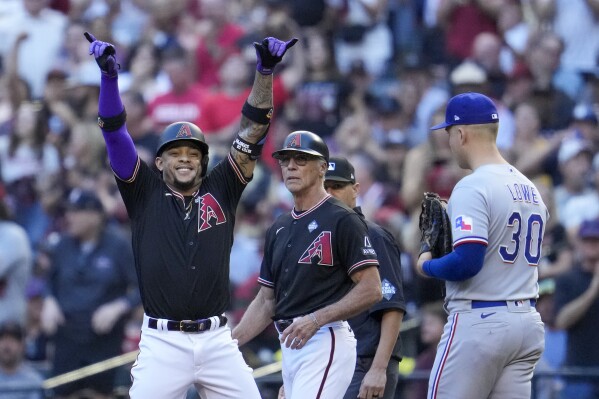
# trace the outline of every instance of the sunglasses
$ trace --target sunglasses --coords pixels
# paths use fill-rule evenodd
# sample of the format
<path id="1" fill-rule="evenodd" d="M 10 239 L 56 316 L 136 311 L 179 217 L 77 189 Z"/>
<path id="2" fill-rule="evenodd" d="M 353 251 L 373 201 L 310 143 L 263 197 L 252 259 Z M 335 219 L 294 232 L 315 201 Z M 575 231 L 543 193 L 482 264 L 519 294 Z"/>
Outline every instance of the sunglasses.
<path id="1" fill-rule="evenodd" d="M 325 190 L 332 190 L 337 191 L 335 190 L 340 190 L 351 184 L 352 183 L 345 182 L 329 181 L 325 181 L 324 186 Z"/>
<path id="2" fill-rule="evenodd" d="M 320 157 L 315 156 L 303 153 L 297 153 L 292 155 L 290 154 L 282 154 L 278 156 L 278 161 L 280 166 L 287 167 L 291 161 L 292 157 L 296 165 L 300 166 L 304 166 L 310 161 L 321 159 Z"/>

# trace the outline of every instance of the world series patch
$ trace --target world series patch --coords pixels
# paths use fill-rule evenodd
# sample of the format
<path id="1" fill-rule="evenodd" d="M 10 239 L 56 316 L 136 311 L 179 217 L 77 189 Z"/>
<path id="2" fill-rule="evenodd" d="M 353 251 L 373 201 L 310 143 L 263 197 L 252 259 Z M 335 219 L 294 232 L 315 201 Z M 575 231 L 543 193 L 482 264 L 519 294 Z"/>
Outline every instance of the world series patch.
<path id="1" fill-rule="evenodd" d="M 393 286 L 387 279 L 383 279 L 382 284 L 382 296 L 389 301 L 396 292 L 396 287 Z"/>

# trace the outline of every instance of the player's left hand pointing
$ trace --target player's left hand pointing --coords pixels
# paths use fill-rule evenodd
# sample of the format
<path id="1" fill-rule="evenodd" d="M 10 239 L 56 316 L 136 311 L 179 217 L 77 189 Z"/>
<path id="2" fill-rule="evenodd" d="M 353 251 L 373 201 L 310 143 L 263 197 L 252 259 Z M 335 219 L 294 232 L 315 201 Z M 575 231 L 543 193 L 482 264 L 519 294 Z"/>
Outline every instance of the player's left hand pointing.
<path id="1" fill-rule="evenodd" d="M 254 42 L 253 44 L 255 48 L 257 57 L 257 69 L 261 74 L 266 75 L 272 74 L 274 69 L 275 65 L 279 63 L 288 49 L 292 47 L 298 40 L 296 37 L 286 42 L 273 37 L 267 37 L 260 43 Z"/>
<path id="2" fill-rule="evenodd" d="M 90 43 L 89 50 L 89 54 L 94 56 L 99 67 L 102 73 L 110 77 L 113 77 L 117 75 L 117 71 L 120 66 L 116 60 L 116 51 L 113 44 L 97 40 L 94 35 L 86 31 L 84 35 Z"/>
<path id="3" fill-rule="evenodd" d="M 305 346 L 307 342 L 316 332 L 318 328 L 309 316 L 304 316 L 295 320 L 292 324 L 283 331 L 280 338 L 281 345 L 285 345 L 287 348 L 296 349 L 300 349 Z"/>

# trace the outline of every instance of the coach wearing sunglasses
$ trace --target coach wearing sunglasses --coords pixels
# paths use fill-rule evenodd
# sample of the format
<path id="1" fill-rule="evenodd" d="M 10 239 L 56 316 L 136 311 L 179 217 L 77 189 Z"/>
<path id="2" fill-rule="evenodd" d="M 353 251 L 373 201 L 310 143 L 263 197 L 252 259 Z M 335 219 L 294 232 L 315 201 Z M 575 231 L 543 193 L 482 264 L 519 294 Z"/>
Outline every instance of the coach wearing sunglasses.
<path id="1" fill-rule="evenodd" d="M 356 361 L 356 339 L 346 320 L 366 310 L 382 298 L 377 256 L 370 240 L 365 222 L 345 204 L 328 194 L 324 187 L 324 177 L 328 168 L 329 150 L 320 137 L 308 131 L 296 131 L 287 136 L 283 148 L 272 154 L 279 161 L 285 186 L 294 197 L 294 208 L 290 213 L 280 216 L 267 232 L 264 257 L 258 281 L 262 287 L 232 334 L 242 345 L 255 337 L 273 321 L 279 333 L 283 358 L 282 371 L 285 399 L 316 397 L 323 399 L 338 399 L 343 397 L 351 381 Z"/>

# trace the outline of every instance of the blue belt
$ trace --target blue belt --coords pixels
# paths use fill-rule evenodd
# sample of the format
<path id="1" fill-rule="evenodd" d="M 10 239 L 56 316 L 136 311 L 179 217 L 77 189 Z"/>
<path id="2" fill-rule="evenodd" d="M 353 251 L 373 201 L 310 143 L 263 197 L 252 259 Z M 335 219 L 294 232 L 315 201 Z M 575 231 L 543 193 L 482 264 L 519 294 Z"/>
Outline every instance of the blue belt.
<path id="1" fill-rule="evenodd" d="M 477 301 L 473 300 L 471 304 L 472 309 L 478 309 L 483 308 L 494 307 L 507 306 L 507 301 Z M 527 300 L 523 300 L 525 301 L 529 301 L 531 306 L 534 307 L 536 304 L 536 299 L 531 299 Z M 517 302 L 515 301 L 509 301 L 512 302 Z"/>

